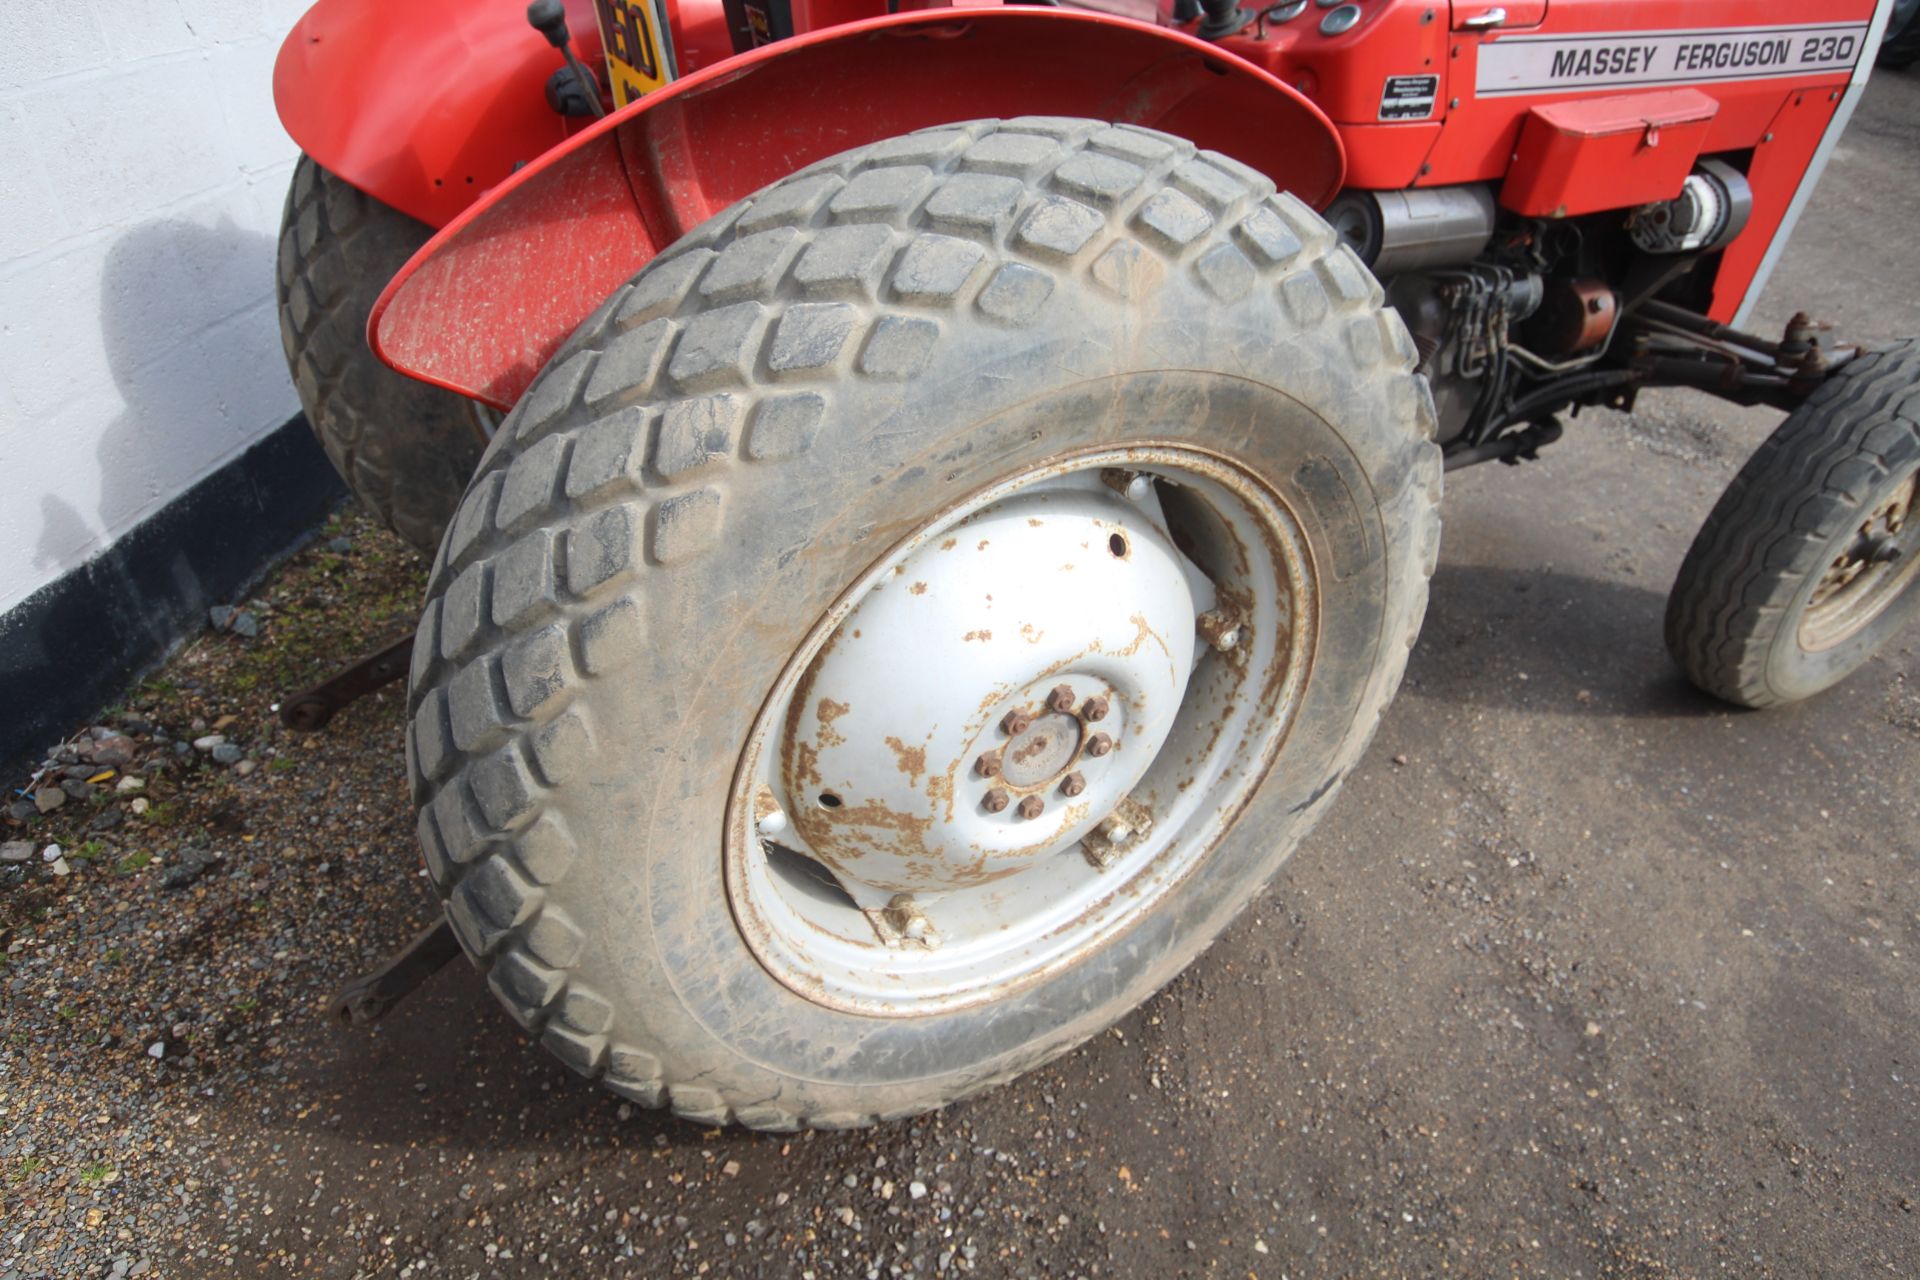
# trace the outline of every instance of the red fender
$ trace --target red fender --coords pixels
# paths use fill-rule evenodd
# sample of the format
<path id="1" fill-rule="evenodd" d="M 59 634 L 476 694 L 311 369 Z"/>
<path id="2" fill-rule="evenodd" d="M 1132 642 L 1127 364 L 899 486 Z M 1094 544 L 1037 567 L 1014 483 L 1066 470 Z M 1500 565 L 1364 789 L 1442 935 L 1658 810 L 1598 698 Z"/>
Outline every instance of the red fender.
<path id="1" fill-rule="evenodd" d="M 505 408 L 518 398 L 563 341 L 599 303 L 661 250 L 724 207 L 817 160 L 886 137 L 959 120 L 1029 114 L 1063 115 L 1142 124 L 1179 135 L 1252 166 L 1310 203 L 1325 204 L 1340 188 L 1346 158 L 1327 117 L 1295 90 L 1252 64 L 1184 34 L 1091 13 L 1021 7 L 911 12 L 807 33 L 707 67 L 587 128 L 510 178 L 454 220 L 402 269 L 374 306 L 368 337 L 382 358 L 404 373 Z"/>
<path id="2" fill-rule="evenodd" d="M 433 227 L 443 226 L 487 190 L 566 139 L 578 123 L 565 120 L 547 106 L 543 86 L 561 64 L 560 55 L 526 23 L 524 4 L 511 0 L 405 0 L 318 0 L 288 34 L 275 63 L 273 86 L 276 109 L 287 132 L 306 154 L 349 183 Z M 590 67 L 602 58 L 592 0 L 565 0 L 576 52 Z"/>

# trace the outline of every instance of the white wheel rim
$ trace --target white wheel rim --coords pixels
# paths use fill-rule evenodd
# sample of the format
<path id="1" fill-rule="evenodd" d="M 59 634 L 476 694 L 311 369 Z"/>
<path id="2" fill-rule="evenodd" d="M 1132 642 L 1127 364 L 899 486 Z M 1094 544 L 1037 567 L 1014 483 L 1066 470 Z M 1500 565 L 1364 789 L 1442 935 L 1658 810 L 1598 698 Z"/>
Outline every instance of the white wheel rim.
<path id="1" fill-rule="evenodd" d="M 1853 637 L 1879 616 L 1907 589 L 1920 569 L 1920 474 L 1913 474 L 1882 499 L 1852 533 L 1848 544 L 1826 567 L 1807 601 L 1796 636 L 1804 652 L 1828 650 Z M 1869 546 L 1884 546 L 1893 554 L 1877 560 L 1864 552 Z"/>
<path id="2" fill-rule="evenodd" d="M 993 1000 L 1079 962 L 1153 909 L 1208 858 L 1268 770 L 1304 693 L 1318 627 L 1318 588 L 1305 538 L 1290 511 L 1266 486 L 1227 458 L 1181 445 L 1147 445 L 1060 458 L 1001 482 L 942 512 L 900 542 L 845 591 L 813 628 L 768 695 L 739 761 L 726 826 L 726 884 L 735 921 L 762 965 L 788 988 L 822 1005 L 864 1014 L 919 1016 Z"/>

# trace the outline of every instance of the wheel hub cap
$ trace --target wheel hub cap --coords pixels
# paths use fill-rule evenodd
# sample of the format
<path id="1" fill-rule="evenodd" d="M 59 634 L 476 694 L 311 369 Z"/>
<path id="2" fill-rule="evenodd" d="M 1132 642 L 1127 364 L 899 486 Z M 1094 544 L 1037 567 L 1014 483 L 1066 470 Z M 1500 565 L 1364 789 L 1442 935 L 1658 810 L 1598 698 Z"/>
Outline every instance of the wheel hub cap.
<path id="1" fill-rule="evenodd" d="M 1269 767 L 1308 685 L 1319 626 L 1318 590 L 1304 533 L 1272 491 L 1228 458 L 1188 446 L 1148 444 L 1053 457 L 974 493 L 907 533 L 825 607 L 771 687 L 741 752 L 726 821 L 726 886 L 736 922 L 764 967 L 791 990 L 828 1007 L 882 1016 L 915 1016 L 985 1002 L 1079 962 L 1153 911 L 1201 869 Z"/>
<path id="2" fill-rule="evenodd" d="M 802 676 L 780 747 L 779 800 L 809 852 L 844 878 L 885 893 L 935 894 L 1002 878 L 1084 837 L 1123 800 L 1158 753 L 1178 711 L 1194 663 L 1195 617 L 1212 604 L 1212 588 L 1171 544 L 1142 507 L 1087 476 L 1021 492 L 978 512 L 902 561 L 843 621 Z"/>

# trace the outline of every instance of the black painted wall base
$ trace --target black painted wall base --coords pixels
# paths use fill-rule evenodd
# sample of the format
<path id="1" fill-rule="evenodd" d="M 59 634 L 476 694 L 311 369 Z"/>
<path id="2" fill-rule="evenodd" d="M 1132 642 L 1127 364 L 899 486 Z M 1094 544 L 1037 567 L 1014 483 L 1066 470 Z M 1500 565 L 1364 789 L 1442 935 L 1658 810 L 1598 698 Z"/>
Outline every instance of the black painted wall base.
<path id="1" fill-rule="evenodd" d="M 0 775 L 9 779 L 73 729 L 84 724 L 187 637 L 207 624 L 207 609 L 244 593 L 310 532 L 347 492 L 302 417 L 295 417 L 123 536 L 102 554 L 37 591 L 0 617 Z"/>

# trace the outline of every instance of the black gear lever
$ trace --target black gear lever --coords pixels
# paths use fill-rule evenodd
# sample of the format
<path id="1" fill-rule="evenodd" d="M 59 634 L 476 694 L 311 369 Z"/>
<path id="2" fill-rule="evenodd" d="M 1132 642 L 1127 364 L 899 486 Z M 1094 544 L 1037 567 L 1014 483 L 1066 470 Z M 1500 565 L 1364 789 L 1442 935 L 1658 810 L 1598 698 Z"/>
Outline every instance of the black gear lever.
<path id="1" fill-rule="evenodd" d="M 533 0 L 527 7 L 526 16 L 529 24 L 561 53 L 578 84 L 581 93 L 596 118 L 606 114 L 601 102 L 597 83 L 573 52 L 563 0 Z M 551 83 L 549 89 L 550 100 L 555 94 Z"/>

